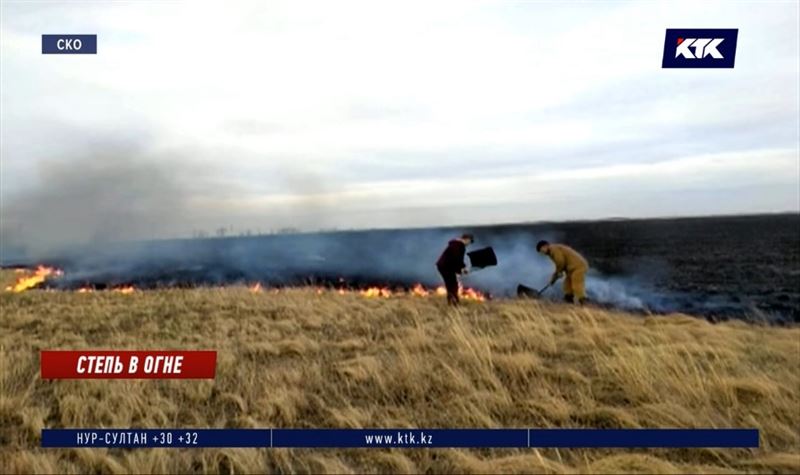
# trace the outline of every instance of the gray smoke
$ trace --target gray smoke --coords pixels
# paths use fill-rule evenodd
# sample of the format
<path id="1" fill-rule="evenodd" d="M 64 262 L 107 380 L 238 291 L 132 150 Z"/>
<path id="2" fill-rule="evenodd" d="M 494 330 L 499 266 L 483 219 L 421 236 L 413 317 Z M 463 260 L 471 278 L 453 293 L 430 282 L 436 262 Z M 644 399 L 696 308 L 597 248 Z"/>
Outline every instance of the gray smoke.
<path id="1" fill-rule="evenodd" d="M 448 240 L 457 237 L 462 230 L 444 229 L 422 229 L 418 230 L 391 230 L 243 237 L 219 239 L 189 239 L 93 244 L 50 255 L 47 263 L 63 268 L 66 273 L 55 285 L 64 289 L 87 285 L 105 287 L 131 284 L 143 287 L 183 285 L 217 285 L 260 282 L 266 286 L 301 285 L 305 284 L 343 286 L 387 285 L 392 286 L 421 283 L 427 286 L 441 285 L 435 262 Z M 539 289 L 546 284 L 553 270 L 551 260 L 535 252 L 535 244 L 540 238 L 558 242 L 558 233 L 517 231 L 500 233 L 486 228 L 472 230 L 478 238 L 470 250 L 492 245 L 498 257 L 499 266 L 475 270 L 462 278 L 463 284 L 500 297 L 514 297 L 518 283 Z M 630 310 L 669 310 L 665 297 L 648 290 L 633 278 L 607 277 L 591 270 L 587 279 L 587 293 L 594 301 Z M 562 295 L 560 282 L 545 293 L 545 299 L 560 300 Z"/>
<path id="2" fill-rule="evenodd" d="M 498 296 L 513 296 L 519 283 L 537 289 L 543 289 L 549 281 L 554 269 L 552 262 L 547 257 L 535 252 L 535 244 L 542 239 L 552 242 L 560 241 L 558 232 L 541 232 L 535 236 L 528 233 L 519 232 L 505 236 L 490 238 L 498 258 L 499 266 L 479 270 L 464 277 L 464 282 L 489 291 Z M 642 282 L 640 278 L 632 276 L 625 278 L 604 276 L 596 270 L 590 270 L 587 276 L 587 295 L 591 300 L 630 310 L 645 310 L 656 307 L 648 303 L 659 304 L 659 298 L 652 292 L 647 290 L 636 281 Z M 563 278 L 544 292 L 543 297 L 552 300 L 559 300 L 563 297 L 562 286 Z"/>
<path id="3" fill-rule="evenodd" d="M 192 151 L 171 152 L 146 150 L 120 138 L 103 137 L 90 140 L 82 135 L 90 143 L 69 154 L 40 160 L 35 165 L 35 175 L 29 182 L 4 186 L 0 203 L 0 262 L 13 262 L 21 259 L 38 260 L 61 256 L 67 251 L 83 246 L 101 246 L 114 242 L 186 237 L 196 233 L 212 236 L 218 233 L 232 235 L 286 228 L 332 228 L 336 223 L 328 222 L 336 204 L 328 201 L 325 192 L 333 182 L 317 172 L 300 167 L 276 171 L 271 177 L 278 182 L 276 186 L 265 185 L 264 190 L 245 189 L 238 184 L 223 180 L 224 173 L 217 173 L 224 163 L 219 157 Z M 254 199 L 276 195 L 294 196 L 282 206 L 252 206 Z"/>
<path id="4" fill-rule="evenodd" d="M 438 229 L 371 231 L 263 236 L 217 239 L 150 239 L 184 235 L 198 222 L 231 218 L 222 198 L 236 196 L 238 189 L 213 185 L 208 172 L 174 166 L 185 161 L 142 153 L 132 147 L 116 146 L 76 159 L 40 162 L 39 182 L 23 188 L 24 192 L 4 197 L 0 211 L 0 264 L 53 264 L 65 269 L 66 275 L 53 285 L 68 288 L 85 285 L 111 286 L 129 284 L 150 287 L 165 285 L 205 285 L 260 282 L 265 285 L 291 285 L 310 283 L 357 285 L 440 285 L 440 278 L 433 264 L 449 239 L 456 237 L 463 229 Z M 518 284 L 541 289 L 552 274 L 552 262 L 535 252 L 535 243 L 541 239 L 559 242 L 559 234 L 553 231 L 500 231 L 490 228 L 475 228 L 477 241 L 471 249 L 492 245 L 498 256 L 499 266 L 480 270 L 462 278 L 464 285 L 500 296 L 514 296 Z M 668 310 L 675 307 L 674 297 L 647 288 L 645 276 L 609 277 L 592 270 L 587 277 L 587 289 L 590 299 L 622 308 Z M 298 195 L 310 197 L 276 213 L 291 213 L 299 222 L 310 216 L 326 215 L 334 204 L 319 200 L 330 181 L 321 176 L 305 181 L 299 173 L 285 175 L 286 185 Z M 544 295 L 554 300 L 561 299 L 560 282 Z M 269 228 L 268 216 L 263 227 Z"/>
<path id="5" fill-rule="evenodd" d="M 0 230 L 3 257 L 19 252 L 34 256 L 51 253 L 69 246 L 84 244 L 100 244 L 117 241 L 169 235 L 177 231 L 175 223 L 180 222 L 187 211 L 187 188 L 180 178 L 180 171 L 121 147 L 105 147 L 102 153 L 69 160 L 49 160 L 38 163 L 39 173 L 38 182 L 25 185 L 22 192 L 4 197 L 0 211 L 2 217 Z"/>

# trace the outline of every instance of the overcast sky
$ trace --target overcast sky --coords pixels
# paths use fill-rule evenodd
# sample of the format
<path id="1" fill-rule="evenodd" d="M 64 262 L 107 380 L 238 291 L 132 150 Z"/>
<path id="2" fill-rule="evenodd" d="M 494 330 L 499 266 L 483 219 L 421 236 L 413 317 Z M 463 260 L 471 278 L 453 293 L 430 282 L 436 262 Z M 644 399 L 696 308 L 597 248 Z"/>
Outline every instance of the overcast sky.
<path id="1" fill-rule="evenodd" d="M 164 223 L 147 227 L 144 234 L 178 235 L 229 224 L 238 229 L 388 227 L 528 221 L 792 211 L 800 210 L 798 2 L 475 2 L 161 2 L 18 2 L 2 1 L 1 196 L 6 209 L 43 189 L 56 190 L 62 180 L 87 188 L 117 166 L 139 170 L 97 194 L 70 193 L 69 206 L 90 209 L 109 201 L 124 213 L 152 214 L 165 187 L 181 195 L 181 210 Z M 735 69 L 660 69 L 665 28 L 740 28 Z M 41 35 L 47 33 L 97 33 L 98 55 L 41 55 Z M 86 182 L 62 177 L 60 170 L 86 171 Z M 21 215 L 6 211 L 5 226 Z M 56 192 L 42 206 L 63 201 Z M 150 183 L 147 169 L 161 177 Z"/>

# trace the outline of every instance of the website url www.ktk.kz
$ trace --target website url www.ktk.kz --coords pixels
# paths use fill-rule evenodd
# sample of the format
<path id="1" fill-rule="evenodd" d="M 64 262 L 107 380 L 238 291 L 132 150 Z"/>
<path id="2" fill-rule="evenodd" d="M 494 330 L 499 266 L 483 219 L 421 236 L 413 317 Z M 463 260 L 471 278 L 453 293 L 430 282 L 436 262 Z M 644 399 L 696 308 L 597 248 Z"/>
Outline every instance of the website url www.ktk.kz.
<path id="1" fill-rule="evenodd" d="M 393 446 L 416 446 L 433 445 L 432 441 L 433 435 L 429 433 L 427 434 L 423 431 L 399 431 L 395 434 L 369 434 L 365 435 L 365 441 L 366 445 Z"/>

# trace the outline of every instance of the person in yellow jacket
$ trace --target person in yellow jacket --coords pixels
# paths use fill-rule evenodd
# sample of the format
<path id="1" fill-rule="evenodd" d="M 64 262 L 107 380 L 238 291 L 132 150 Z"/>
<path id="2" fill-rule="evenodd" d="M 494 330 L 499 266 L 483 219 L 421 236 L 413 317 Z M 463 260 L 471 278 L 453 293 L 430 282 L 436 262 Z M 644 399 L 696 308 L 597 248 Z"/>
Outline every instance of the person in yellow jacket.
<path id="1" fill-rule="evenodd" d="M 550 286 L 558 280 L 562 273 L 567 273 L 563 285 L 564 297 L 565 301 L 581 304 L 586 299 L 585 290 L 585 276 L 589 267 L 585 258 L 572 248 L 564 244 L 549 243 L 543 240 L 538 242 L 536 248 L 539 253 L 547 255 L 553 262 L 555 266 L 555 270 L 550 281 Z"/>

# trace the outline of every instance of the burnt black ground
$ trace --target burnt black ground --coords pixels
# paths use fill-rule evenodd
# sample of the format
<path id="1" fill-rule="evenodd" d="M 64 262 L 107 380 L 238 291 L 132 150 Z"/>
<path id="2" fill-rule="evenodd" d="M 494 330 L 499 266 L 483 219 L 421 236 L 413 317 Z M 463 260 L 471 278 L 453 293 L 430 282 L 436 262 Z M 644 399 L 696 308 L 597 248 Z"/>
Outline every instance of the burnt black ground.
<path id="1" fill-rule="evenodd" d="M 586 255 L 593 267 L 608 275 L 641 275 L 655 288 L 707 302 L 717 301 L 738 306 L 742 313 L 765 313 L 800 321 L 800 215 L 796 214 L 749 216 L 634 220 L 539 224 L 526 227 L 529 232 L 548 229 L 557 231 L 561 241 L 568 243 Z M 493 233 L 509 232 L 519 227 L 514 225 L 492 228 Z"/>
<path id="2" fill-rule="evenodd" d="M 582 252 L 603 278 L 628 280 L 639 293 L 647 296 L 643 311 L 689 313 L 713 318 L 746 318 L 776 322 L 800 322 L 800 213 L 771 215 L 518 224 L 441 229 L 414 229 L 359 231 L 313 234 L 174 240 L 94 245 L 34 258 L 2 257 L 2 264 L 49 264 L 65 269 L 65 277 L 48 285 L 58 288 L 74 288 L 87 285 L 100 288 L 131 284 L 142 287 L 212 285 L 256 282 L 275 286 L 305 284 L 357 287 L 371 285 L 406 286 L 419 282 L 429 285 L 440 284 L 432 265 L 448 238 L 467 230 L 476 234 L 478 247 L 491 244 L 501 251 L 503 246 L 522 247 L 526 255 L 515 253 L 500 254 L 500 273 L 539 265 L 538 283 L 546 279 L 544 258 L 533 253 L 533 243 L 542 238 L 566 243 Z M 498 295 L 514 295 L 517 281 L 509 276 Z"/>

